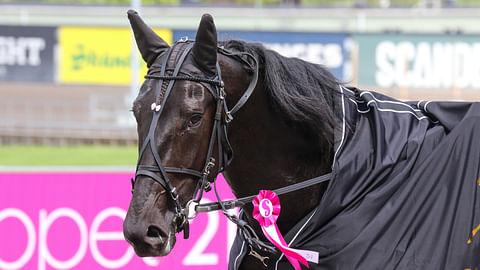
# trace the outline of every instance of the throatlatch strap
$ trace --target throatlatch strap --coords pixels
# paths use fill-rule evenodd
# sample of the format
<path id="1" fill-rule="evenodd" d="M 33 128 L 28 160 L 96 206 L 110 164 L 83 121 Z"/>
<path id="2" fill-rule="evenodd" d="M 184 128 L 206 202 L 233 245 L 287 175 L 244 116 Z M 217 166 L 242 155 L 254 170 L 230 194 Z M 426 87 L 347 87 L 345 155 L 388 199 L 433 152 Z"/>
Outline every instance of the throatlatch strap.
<path id="1" fill-rule="evenodd" d="M 257 60 L 255 57 L 251 56 L 255 63 L 255 71 L 252 79 L 247 89 L 242 96 L 237 102 L 234 106 L 229 112 L 230 116 L 231 115 L 235 114 L 238 110 L 244 106 L 244 105 L 248 100 L 256 86 L 257 85 L 259 69 Z"/>

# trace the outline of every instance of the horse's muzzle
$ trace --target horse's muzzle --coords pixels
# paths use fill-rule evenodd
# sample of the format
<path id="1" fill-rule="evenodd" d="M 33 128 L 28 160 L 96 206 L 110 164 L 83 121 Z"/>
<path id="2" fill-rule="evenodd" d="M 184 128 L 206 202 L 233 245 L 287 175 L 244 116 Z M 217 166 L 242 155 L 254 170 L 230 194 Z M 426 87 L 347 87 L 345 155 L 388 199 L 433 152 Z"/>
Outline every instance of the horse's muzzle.
<path id="1" fill-rule="evenodd" d="M 172 249 L 176 241 L 173 225 L 168 230 L 162 229 L 158 224 L 147 224 L 140 222 L 131 222 L 132 219 L 127 215 L 123 225 L 123 231 L 126 241 L 132 245 L 137 255 L 143 257 L 155 257 L 168 255 Z"/>

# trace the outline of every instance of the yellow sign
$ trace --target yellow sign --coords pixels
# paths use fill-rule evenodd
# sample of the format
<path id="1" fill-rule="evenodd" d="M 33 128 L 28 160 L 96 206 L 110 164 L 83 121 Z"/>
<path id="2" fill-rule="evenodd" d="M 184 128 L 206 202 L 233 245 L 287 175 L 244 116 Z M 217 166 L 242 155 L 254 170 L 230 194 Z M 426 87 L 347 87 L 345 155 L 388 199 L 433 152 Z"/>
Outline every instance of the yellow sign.
<path id="1" fill-rule="evenodd" d="M 131 30 L 127 28 L 69 27 L 59 27 L 60 64 L 59 71 L 59 79 L 61 83 L 74 83 L 97 84 L 120 85 L 129 85 L 131 81 L 131 57 L 132 37 Z M 165 29 L 154 29 L 167 43 L 172 44 L 172 31 Z M 143 77 L 147 71 L 146 64 L 141 60 L 140 78 L 139 82 L 143 82 Z M 142 59 L 140 55 L 138 59 Z"/>

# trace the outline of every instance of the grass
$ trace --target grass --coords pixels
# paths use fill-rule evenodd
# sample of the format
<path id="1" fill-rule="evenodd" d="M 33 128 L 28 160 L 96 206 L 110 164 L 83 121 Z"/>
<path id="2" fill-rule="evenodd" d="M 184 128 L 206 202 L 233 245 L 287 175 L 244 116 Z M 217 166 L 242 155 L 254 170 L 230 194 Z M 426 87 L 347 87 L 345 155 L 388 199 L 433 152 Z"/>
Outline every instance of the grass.
<path id="1" fill-rule="evenodd" d="M 70 146 L 35 146 L 13 145 L 2 145 L 0 148 L 0 166 L 130 166 L 134 166 L 137 161 L 137 147 L 135 146 Z"/>

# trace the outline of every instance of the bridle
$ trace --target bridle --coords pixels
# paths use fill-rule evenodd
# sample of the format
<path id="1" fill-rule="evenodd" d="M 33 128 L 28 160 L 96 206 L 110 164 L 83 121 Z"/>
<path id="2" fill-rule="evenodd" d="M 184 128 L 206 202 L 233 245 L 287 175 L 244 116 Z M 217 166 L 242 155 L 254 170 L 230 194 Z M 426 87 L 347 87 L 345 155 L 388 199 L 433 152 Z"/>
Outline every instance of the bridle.
<path id="1" fill-rule="evenodd" d="M 217 175 L 230 163 L 233 157 L 232 150 L 227 137 L 227 124 L 233 120 L 233 116 L 248 100 L 257 84 L 258 76 L 258 64 L 256 58 L 249 53 L 239 52 L 232 52 L 219 46 L 217 52 L 227 56 L 236 58 L 248 65 L 254 70 L 252 79 L 246 91 L 230 111 L 225 100 L 226 94 L 219 64 L 216 62 L 216 74 L 211 78 L 203 78 L 188 74 L 180 74 L 180 70 L 194 43 L 188 40 L 180 40 L 169 48 L 164 58 L 158 76 L 158 70 L 149 73 L 145 78 L 157 80 L 158 84 L 155 101 L 151 106 L 153 114 L 148 133 L 140 149 L 135 178 L 139 176 L 145 176 L 160 184 L 175 204 L 175 213 L 174 222 L 176 226 L 176 232 L 184 231 L 184 238 L 189 238 L 189 220 L 195 216 L 189 216 L 189 211 L 191 204 L 199 205 L 203 192 L 211 189 L 208 177 L 216 162 L 213 156 L 214 148 L 217 144 L 219 164 Z M 155 142 L 155 132 L 158 122 L 176 80 L 182 80 L 198 82 L 204 84 L 215 100 L 216 108 L 213 126 L 203 170 L 198 170 L 187 168 L 163 167 Z M 177 191 L 168 177 L 168 173 L 185 174 L 192 176 L 198 179 L 193 198 L 184 207 L 180 204 Z M 167 65 L 175 46 L 182 46 L 179 59 L 170 75 L 166 71 Z M 140 164 L 141 159 L 149 144 L 155 161 L 153 166 Z M 250 58 L 255 63 L 254 67 L 243 56 Z M 132 193 L 134 189 L 135 182 L 132 178 Z M 168 82 L 163 94 L 162 86 Z"/>
<path id="2" fill-rule="evenodd" d="M 217 145 L 219 161 L 217 175 L 225 169 L 231 161 L 233 157 L 232 149 L 227 136 L 227 126 L 233 119 L 233 115 L 244 106 L 255 88 L 258 80 L 259 72 L 258 60 L 251 54 L 244 52 L 232 52 L 221 46 L 217 47 L 217 53 L 234 58 L 250 67 L 253 71 L 252 78 L 247 89 L 230 111 L 227 106 L 225 98 L 226 94 L 219 64 L 216 62 L 216 74 L 210 78 L 204 78 L 184 73 L 180 75 L 180 70 L 193 45 L 192 41 L 181 39 L 169 48 L 159 70 L 150 71 L 144 78 L 157 80 L 158 84 L 155 101 L 151 106 L 153 116 L 148 133 L 140 149 L 135 177 L 146 176 L 160 184 L 175 204 L 175 216 L 174 221 L 176 225 L 175 232 L 184 232 L 184 238 L 189 238 L 189 220 L 193 219 L 199 212 L 207 212 L 221 210 L 228 219 L 237 225 L 240 231 L 252 250 L 254 249 L 271 254 L 278 254 L 278 250 L 271 245 L 260 240 L 253 229 L 243 220 L 236 215 L 228 213 L 228 210 L 250 203 L 257 194 L 228 201 L 222 201 L 218 194 L 215 186 L 214 190 L 217 198 L 217 202 L 200 204 L 204 191 L 208 192 L 211 188 L 208 177 L 216 162 L 213 156 L 213 148 Z M 155 146 L 155 130 L 161 114 L 175 81 L 182 80 L 198 82 L 204 84 L 213 97 L 216 103 L 215 117 L 207 153 L 202 171 L 188 168 L 164 167 Z M 169 179 L 168 173 L 185 174 L 199 178 L 191 200 L 184 207 L 180 204 L 177 191 Z M 327 181 L 332 178 L 332 172 L 308 180 L 274 190 L 275 194 L 280 195 L 301 189 Z M 176 46 L 183 46 L 181 54 L 171 74 L 167 74 L 166 69 L 168 62 L 173 50 Z M 156 165 L 150 166 L 140 164 L 141 159 L 149 143 Z M 192 216 L 189 212 L 193 203 L 195 212 Z M 167 86 L 162 97 L 162 86 L 168 82 Z M 135 182 L 132 178 L 132 193 L 134 189 Z M 253 61 L 254 67 L 248 60 L 244 58 L 249 58 Z M 162 101 L 157 103 L 161 97 Z"/>

